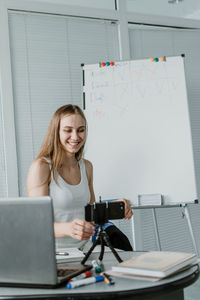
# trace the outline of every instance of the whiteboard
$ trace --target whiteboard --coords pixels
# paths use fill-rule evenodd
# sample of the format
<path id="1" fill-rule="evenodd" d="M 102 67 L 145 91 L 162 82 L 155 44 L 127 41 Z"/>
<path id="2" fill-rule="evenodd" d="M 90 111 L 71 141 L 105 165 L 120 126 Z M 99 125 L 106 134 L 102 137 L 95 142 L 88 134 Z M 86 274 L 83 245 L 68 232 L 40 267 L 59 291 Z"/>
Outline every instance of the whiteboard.
<path id="1" fill-rule="evenodd" d="M 97 64 L 83 66 L 84 78 L 84 90 L 85 112 L 88 123 L 88 134 L 85 152 L 85 157 L 93 163 L 94 173 L 94 189 L 96 198 L 108 199 L 124 197 L 137 204 L 139 194 L 163 194 L 165 203 L 192 202 L 197 198 L 191 132 L 186 88 L 183 57 L 167 57 L 166 61 L 152 62 L 148 59 L 116 62 L 114 66 L 102 67 Z"/>

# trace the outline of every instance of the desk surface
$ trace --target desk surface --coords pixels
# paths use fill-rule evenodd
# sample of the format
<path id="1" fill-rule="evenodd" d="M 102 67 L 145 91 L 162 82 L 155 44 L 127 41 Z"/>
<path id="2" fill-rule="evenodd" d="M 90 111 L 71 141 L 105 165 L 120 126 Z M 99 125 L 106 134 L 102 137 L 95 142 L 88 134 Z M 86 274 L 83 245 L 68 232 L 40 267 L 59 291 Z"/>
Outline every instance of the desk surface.
<path id="1" fill-rule="evenodd" d="M 183 299 L 183 297 L 177 297 L 177 294 L 173 299 L 173 292 L 178 290 L 180 291 L 187 286 L 191 285 L 192 283 L 196 281 L 199 275 L 199 271 L 197 266 L 193 266 L 193 267 L 168 279 L 155 282 L 129 279 L 125 279 L 114 277 L 115 285 L 109 286 L 105 283 L 101 282 L 69 290 L 64 287 L 53 289 L 24 288 L 0 287 L 0 299 L 52 299 L 103 299 L 130 299 L 134 297 L 133 299 L 145 299 L 148 293 L 148 299 L 167 299 L 174 300 Z M 103 262 L 105 270 L 108 270 L 113 264 L 117 264 L 116 258 L 114 257 L 112 253 L 105 253 L 104 256 Z M 118 252 L 123 260 L 128 259 L 135 254 L 132 252 Z M 93 253 L 90 257 L 92 259 L 98 258 L 98 254 Z M 165 294 L 168 294 L 167 298 L 165 298 Z M 149 297 L 151 294 L 153 298 Z"/>

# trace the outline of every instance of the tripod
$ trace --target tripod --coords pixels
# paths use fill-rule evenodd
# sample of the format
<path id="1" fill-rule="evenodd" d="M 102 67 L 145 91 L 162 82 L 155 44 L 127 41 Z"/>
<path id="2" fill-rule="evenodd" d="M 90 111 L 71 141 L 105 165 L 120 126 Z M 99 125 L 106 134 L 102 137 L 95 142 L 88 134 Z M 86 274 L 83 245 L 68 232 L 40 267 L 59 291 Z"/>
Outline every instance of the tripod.
<path id="1" fill-rule="evenodd" d="M 88 251 L 85 256 L 81 262 L 81 264 L 84 264 L 86 262 L 93 250 L 100 241 L 101 247 L 101 251 L 99 256 L 99 260 L 101 261 L 103 260 L 104 250 L 105 249 L 104 242 L 111 250 L 114 255 L 118 261 L 119 263 L 123 261 L 118 254 L 111 244 L 109 238 L 109 237 L 105 231 L 103 229 L 101 224 L 99 227 L 99 228 L 97 237 L 95 241 L 91 247 Z"/>

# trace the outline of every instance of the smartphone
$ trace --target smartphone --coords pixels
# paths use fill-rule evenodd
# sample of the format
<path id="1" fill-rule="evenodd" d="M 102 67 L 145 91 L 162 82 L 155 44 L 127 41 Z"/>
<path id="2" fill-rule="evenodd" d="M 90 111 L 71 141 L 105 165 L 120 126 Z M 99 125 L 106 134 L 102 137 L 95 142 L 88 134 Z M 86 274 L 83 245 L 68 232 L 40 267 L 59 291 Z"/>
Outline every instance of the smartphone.
<path id="1" fill-rule="evenodd" d="M 125 214 L 125 205 L 123 201 L 119 201 L 115 202 L 104 202 L 88 204 L 85 207 L 85 220 L 89 222 L 95 221 L 95 224 L 100 224 L 100 225 L 105 223 L 109 220 L 121 219 L 124 218 Z"/>

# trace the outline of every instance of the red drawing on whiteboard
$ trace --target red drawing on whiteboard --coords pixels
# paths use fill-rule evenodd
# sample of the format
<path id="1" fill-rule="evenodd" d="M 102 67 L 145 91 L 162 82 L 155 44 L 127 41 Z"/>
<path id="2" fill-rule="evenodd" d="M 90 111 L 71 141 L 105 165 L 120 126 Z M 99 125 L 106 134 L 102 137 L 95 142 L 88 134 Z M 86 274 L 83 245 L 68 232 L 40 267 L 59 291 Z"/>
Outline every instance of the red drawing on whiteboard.
<path id="1" fill-rule="evenodd" d="M 105 112 L 101 111 L 97 109 L 96 108 L 95 115 L 95 116 L 99 118 L 103 118 L 105 116 Z"/>

